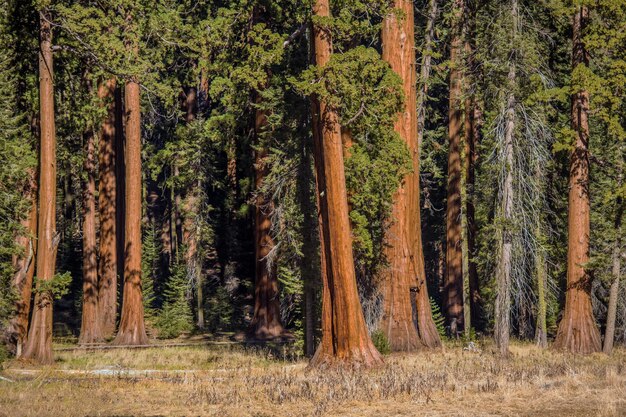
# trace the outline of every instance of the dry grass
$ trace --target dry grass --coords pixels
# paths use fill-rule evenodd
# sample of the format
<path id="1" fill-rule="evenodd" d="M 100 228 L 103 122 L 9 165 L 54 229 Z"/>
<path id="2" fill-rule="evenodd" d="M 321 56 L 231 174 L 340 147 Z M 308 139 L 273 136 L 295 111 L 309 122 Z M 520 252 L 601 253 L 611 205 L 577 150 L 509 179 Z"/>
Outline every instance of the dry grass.
<path id="1" fill-rule="evenodd" d="M 288 361 L 264 351 L 227 347 L 183 347 L 140 350 L 117 350 L 94 352 L 58 352 L 56 366 L 35 371 L 22 364 L 14 363 L 1 374 L 15 382 L 0 382 L 0 416 L 67 416 L 102 415 L 183 416 L 192 415 L 239 416 L 313 415 L 372 416 L 390 415 L 465 416 L 517 415 L 540 416 L 626 416 L 626 350 L 618 350 L 610 357 L 600 354 L 584 357 L 541 351 L 530 345 L 517 344 L 512 347 L 513 357 L 505 360 L 488 353 L 471 353 L 450 345 L 444 352 L 428 352 L 412 355 L 387 356 L 385 367 L 372 371 L 307 371 L 305 361 Z M 119 369 L 106 375 L 95 374 L 94 369 Z M 124 372 L 123 368 L 143 370 L 139 372 Z"/>

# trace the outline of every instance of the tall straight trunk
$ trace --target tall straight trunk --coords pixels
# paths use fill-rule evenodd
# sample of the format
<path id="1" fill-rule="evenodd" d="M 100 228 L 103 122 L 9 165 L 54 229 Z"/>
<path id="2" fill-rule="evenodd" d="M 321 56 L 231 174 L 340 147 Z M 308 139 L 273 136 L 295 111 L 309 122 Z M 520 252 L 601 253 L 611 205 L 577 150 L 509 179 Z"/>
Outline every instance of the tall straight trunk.
<path id="1" fill-rule="evenodd" d="M 116 247 L 117 281 L 124 276 L 125 242 L 125 200 L 126 196 L 125 173 L 125 137 L 124 128 L 125 120 L 124 113 L 123 90 L 122 85 L 117 85 L 115 89 L 115 170 L 116 182 L 115 180 L 116 192 L 115 200 L 116 237 Z M 115 291 L 117 300 L 117 292 L 119 285 L 116 281 Z M 120 306 L 118 303 L 116 309 Z"/>
<path id="2" fill-rule="evenodd" d="M 266 177 L 270 171 L 267 164 L 268 150 L 261 142 L 261 138 L 267 129 L 267 114 L 265 110 L 257 109 L 255 113 L 255 132 L 258 148 L 255 152 L 255 185 L 257 196 L 255 207 L 255 227 L 254 231 L 255 247 L 255 264 L 256 268 L 255 281 L 255 300 L 254 315 L 249 330 L 249 335 L 257 339 L 272 339 L 280 336 L 284 331 L 280 318 L 280 307 L 276 264 L 268 258 L 275 245 L 271 233 L 272 223 L 268 213 L 272 208 L 272 201 L 261 192 Z M 260 103 L 261 97 L 257 97 L 256 103 Z"/>
<path id="3" fill-rule="evenodd" d="M 461 104 L 463 71 L 462 52 L 463 15 L 465 7 L 465 0 L 454 0 L 454 17 L 450 50 L 449 111 L 449 141 L 446 220 L 446 259 L 445 298 L 445 309 L 452 333 L 463 330 L 463 280 L 461 240 L 462 236 L 461 223 L 461 211 L 462 207 L 461 190 L 461 154 L 462 114 Z"/>
<path id="4" fill-rule="evenodd" d="M 126 120 L 125 167 L 125 180 L 126 184 L 125 193 L 125 244 L 123 300 L 120 324 L 114 343 L 118 345 L 140 345 L 148 342 L 144 324 L 144 316 L 141 283 L 141 252 L 142 184 L 141 161 L 141 126 L 140 87 L 136 80 L 126 82 L 125 91 Z"/>
<path id="5" fill-rule="evenodd" d="M 432 319 L 426 280 L 421 239 L 420 199 L 419 192 L 419 148 L 417 136 L 417 119 L 414 26 L 413 5 L 411 1 L 403 0 L 396 0 L 394 4 L 396 10 L 385 17 L 382 32 L 383 57 L 403 81 L 405 107 L 395 124 L 394 128 L 406 143 L 412 158 L 413 171 L 405 177 L 394 197 L 392 212 L 393 221 L 387 233 L 386 255 L 389 263 L 389 268 L 382 277 L 383 303 L 382 327 L 394 351 L 411 351 L 419 348 L 422 344 L 414 323 L 411 299 L 411 287 L 417 287 L 417 315 L 416 320 L 425 344 L 432 347 L 440 346 L 439 337 Z"/>
<path id="6" fill-rule="evenodd" d="M 554 344 L 554 348 L 584 354 L 601 351 L 600 333 L 594 319 L 591 301 L 591 278 L 584 265 L 589 261 L 590 208 L 589 191 L 589 127 L 588 123 L 589 107 L 589 92 L 584 89 L 575 93 L 571 98 L 572 116 L 572 126 L 576 136 L 570 162 L 568 213 L 568 251 L 566 300 L 563 314 Z M 573 68 L 583 65 L 588 66 L 589 58 L 582 39 L 582 34 L 589 18 L 589 9 L 585 6 L 579 6 L 573 20 Z"/>
<path id="7" fill-rule="evenodd" d="M 466 16 L 464 47 L 466 63 L 466 69 L 464 77 L 465 88 L 464 143 L 464 183 L 462 189 L 464 193 L 462 214 L 466 224 L 462 227 L 463 235 L 463 253 L 464 263 L 463 267 L 464 283 L 464 314 L 466 333 L 472 327 L 476 328 L 480 320 L 480 300 L 479 283 L 476 264 L 472 258 L 475 252 L 476 230 L 474 198 L 475 200 L 475 173 L 478 156 L 477 148 L 480 135 L 481 112 L 476 97 L 475 85 L 477 84 L 475 49 L 475 28 L 476 4 L 471 8 L 471 15 Z"/>
<path id="8" fill-rule="evenodd" d="M 38 280 L 44 282 L 52 280 L 55 274 L 56 254 L 59 241 L 56 230 L 56 145 L 54 111 L 53 63 L 52 52 L 52 31 L 49 14 L 43 9 L 39 12 L 40 20 L 40 42 L 39 65 L 40 89 L 40 134 L 39 203 L 38 234 L 36 268 Z M 49 364 L 53 362 L 52 342 L 52 295 L 46 291 L 41 291 L 36 296 L 27 342 L 22 357 L 43 364 Z"/>
<path id="9" fill-rule="evenodd" d="M 21 356 L 26 339 L 28 328 L 28 321 L 30 312 L 33 280 L 35 268 L 37 225 L 37 186 L 36 169 L 31 169 L 28 174 L 30 179 L 26 193 L 31 205 L 28 217 L 21 222 L 25 232 L 16 237 L 16 246 L 22 248 L 23 252 L 20 256 L 14 256 L 12 262 L 15 272 L 12 281 L 13 288 L 18 297 L 15 304 L 14 316 L 10 319 L 7 331 L 7 338 L 10 344 L 15 346 L 15 356 L 19 358 Z"/>
<path id="10" fill-rule="evenodd" d="M 115 331 L 117 307 L 117 250 L 116 203 L 117 199 L 116 150 L 116 107 L 115 98 L 116 82 L 115 78 L 110 78 L 99 86 L 98 95 L 103 104 L 108 110 L 107 115 L 102 123 L 99 140 L 99 186 L 98 203 L 100 227 L 100 235 L 98 277 L 98 306 L 101 332 L 103 338 L 112 337 Z"/>
<path id="11" fill-rule="evenodd" d="M 424 49 L 422 53 L 419 81 L 419 89 L 417 95 L 417 143 L 418 149 L 421 149 L 425 129 L 426 107 L 426 103 L 428 96 L 429 82 L 432 65 L 432 61 L 433 47 L 435 35 L 435 24 L 438 13 L 438 4 L 439 0 L 430 0 L 429 3 L 426 28 L 424 38 Z"/>
<path id="12" fill-rule="evenodd" d="M 82 316 L 79 344 L 87 344 L 101 341 L 102 337 L 98 307 L 98 275 L 96 229 L 96 212 L 95 201 L 96 179 L 95 147 L 93 130 L 89 128 L 84 134 L 85 150 L 84 171 L 88 175 L 84 185 L 83 198 L 83 285 Z"/>
<path id="13" fill-rule="evenodd" d="M 504 134 L 504 147 L 503 152 L 504 156 L 505 172 L 500 211 L 503 224 L 499 243 L 496 276 L 497 291 L 495 311 L 495 329 L 494 334 L 496 345 L 501 355 L 505 356 L 509 354 L 510 319 L 511 309 L 511 285 L 512 253 L 512 240 L 510 224 L 513 220 L 512 216 L 514 195 L 513 186 L 513 175 L 512 170 L 514 166 L 513 154 L 514 138 L 516 126 L 516 115 L 515 111 L 516 101 L 514 91 L 516 84 L 515 50 L 513 48 L 509 57 L 508 92 L 506 112 L 506 122 Z M 512 35 L 516 38 L 518 27 L 518 0 L 511 0 Z"/>
<path id="14" fill-rule="evenodd" d="M 316 169 L 318 173 L 318 186 L 322 186 L 317 191 L 320 202 L 324 257 L 322 265 L 326 270 L 323 294 L 322 333 L 323 340 L 311 361 L 312 366 L 336 363 L 369 367 L 382 364 L 382 358 L 369 338 L 358 294 L 352 249 L 343 157 L 343 149 L 337 111 L 322 100 L 319 103 L 319 117 L 313 118 L 321 125 L 317 127 L 316 142 Z M 329 62 L 332 52 L 332 44 L 330 32 L 327 28 L 315 25 L 314 36 L 316 63 L 321 69 Z M 314 4 L 314 15 L 322 17 L 330 17 L 329 0 L 316 0 Z"/>
<path id="15" fill-rule="evenodd" d="M 619 292 L 619 285 L 621 278 L 621 258 L 622 254 L 621 225 L 623 210 L 621 197 L 617 202 L 617 211 L 615 223 L 616 238 L 614 244 L 612 256 L 612 271 L 613 281 L 611 285 L 610 292 L 605 335 L 603 348 L 603 352 L 607 354 L 611 354 L 613 347 L 615 335 L 615 330 L 617 307 Z M 621 172 L 618 178 L 618 186 L 621 185 Z"/>

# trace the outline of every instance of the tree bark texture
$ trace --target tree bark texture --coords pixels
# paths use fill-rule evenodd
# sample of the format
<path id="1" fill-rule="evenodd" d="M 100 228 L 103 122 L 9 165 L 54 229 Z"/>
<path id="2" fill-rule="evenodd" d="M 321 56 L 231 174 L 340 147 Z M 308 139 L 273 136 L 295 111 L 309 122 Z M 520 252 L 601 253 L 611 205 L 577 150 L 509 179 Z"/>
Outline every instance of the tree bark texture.
<path id="1" fill-rule="evenodd" d="M 426 103 L 428 96 L 429 82 L 432 65 L 432 61 L 433 45 L 435 37 L 435 24 L 438 13 L 438 4 L 439 0 L 430 0 L 429 3 L 427 21 L 424 39 L 424 49 L 422 53 L 419 83 L 420 86 L 417 97 L 417 137 L 418 149 L 421 149 L 425 129 L 426 107 Z"/>
<path id="2" fill-rule="evenodd" d="M 52 31 L 49 14 L 43 9 L 39 12 L 40 20 L 40 51 L 39 55 L 40 111 L 40 136 L 39 203 L 38 234 L 36 267 L 37 279 L 42 282 L 54 279 L 58 241 L 56 226 L 56 145 L 54 111 L 53 63 L 52 52 Z M 36 294 L 34 307 L 27 341 L 22 357 L 40 364 L 49 364 L 53 362 L 52 341 L 52 326 L 53 322 L 52 297 L 48 291 L 42 291 Z"/>
<path id="3" fill-rule="evenodd" d="M 570 162 L 568 212 L 568 245 L 566 302 L 553 348 L 584 354 L 601 351 L 600 333 L 594 319 L 591 301 L 591 278 L 584 265 L 589 261 L 590 208 L 589 191 L 589 126 L 588 122 L 589 108 L 589 91 L 582 90 L 574 94 L 571 99 L 572 117 L 572 126 L 576 136 Z M 589 12 L 587 6 L 579 6 L 573 21 L 573 67 L 580 65 L 588 65 L 589 57 L 582 40 L 582 34 L 589 18 Z"/>
<path id="4" fill-rule="evenodd" d="M 85 151 L 84 170 L 87 176 L 84 186 L 83 195 L 83 282 L 82 317 L 79 344 L 86 344 L 98 342 L 102 340 L 98 307 L 98 275 L 96 225 L 96 206 L 95 201 L 96 179 L 95 144 L 93 131 L 89 128 L 84 134 Z"/>
<path id="5" fill-rule="evenodd" d="M 461 102 L 462 90 L 462 44 L 463 11 L 465 7 L 464 0 L 455 0 L 454 5 L 455 10 L 450 50 L 449 113 L 449 143 L 448 166 L 446 219 L 446 274 L 444 286 L 445 309 L 449 324 L 453 333 L 463 329 L 463 283 L 461 237 L 461 211 L 462 207 L 461 194 L 461 150 L 462 116 Z"/>
<path id="6" fill-rule="evenodd" d="M 146 344 L 148 340 L 145 330 L 141 283 L 141 246 L 142 238 L 141 233 L 142 201 L 141 144 L 140 86 L 135 80 L 131 80 L 126 83 L 125 90 L 126 120 L 125 167 L 125 180 L 126 184 L 125 193 L 125 246 L 123 299 L 120 324 L 114 343 L 118 345 L 139 345 Z"/>
<path id="7" fill-rule="evenodd" d="M 31 208 L 28 217 L 21 222 L 25 232 L 16 237 L 16 246 L 22 248 L 22 254 L 13 256 L 12 263 L 15 272 L 13 276 L 12 283 L 15 293 L 19 295 L 16 301 L 14 313 L 9 322 L 7 329 L 7 340 L 10 346 L 15 349 L 15 356 L 20 358 L 27 337 L 29 316 L 30 312 L 33 280 L 35 268 L 37 226 L 37 172 L 34 168 L 28 172 L 30 179 L 28 188 L 25 192 L 31 204 Z"/>
<path id="8" fill-rule="evenodd" d="M 249 335 L 257 339 L 269 339 L 280 337 L 284 330 L 280 318 L 280 307 L 276 264 L 269 259 L 270 254 L 274 247 L 274 243 L 271 233 L 272 222 L 269 215 L 272 209 L 272 201 L 261 192 L 266 177 L 270 171 L 267 164 L 268 150 L 262 143 L 262 138 L 267 132 L 267 114 L 266 110 L 256 109 L 255 114 L 255 131 L 257 146 L 255 153 L 255 185 L 256 193 L 254 238 L 255 242 L 255 300 L 254 315 L 249 330 Z M 257 104 L 261 99 L 257 96 Z"/>
<path id="9" fill-rule="evenodd" d="M 403 0 L 396 0 L 394 5 L 396 10 L 385 17 L 382 31 L 383 57 L 403 81 L 405 108 L 399 116 L 394 128 L 406 143 L 411 155 L 413 171 L 405 176 L 394 197 L 392 212 L 392 222 L 386 236 L 387 243 L 386 252 L 389 268 L 382 276 L 383 314 L 381 326 L 389 341 L 392 351 L 413 351 L 423 346 L 414 323 L 411 299 L 411 287 L 417 287 L 417 320 L 424 344 L 430 347 L 440 346 L 440 340 L 432 319 L 426 281 L 421 240 L 420 202 L 419 189 L 419 149 L 417 135 L 416 79 L 413 5 L 411 1 Z"/>
<path id="10" fill-rule="evenodd" d="M 116 153 L 116 105 L 115 98 L 116 82 L 115 78 L 110 78 L 99 86 L 98 95 L 103 104 L 108 110 L 107 115 L 102 123 L 99 140 L 99 187 L 98 202 L 100 229 L 99 261 L 98 268 L 98 306 L 101 331 L 104 339 L 113 336 L 115 332 L 117 307 L 117 278 L 118 274 L 117 265 L 117 222 L 116 217 L 117 185 L 116 164 L 118 155 Z"/>
<path id="11" fill-rule="evenodd" d="M 318 186 L 324 186 L 317 191 L 320 201 L 323 249 L 326 253 L 322 265 L 326 270 L 323 294 L 322 333 L 323 340 L 311 361 L 311 366 L 321 366 L 335 363 L 344 365 L 369 367 L 382 364 L 382 358 L 369 338 L 358 294 L 354 265 L 343 159 L 343 148 L 337 111 L 320 99 L 319 106 L 319 124 L 316 138 L 316 169 L 318 173 Z M 316 64 L 322 68 L 329 62 L 332 52 L 332 44 L 329 29 L 315 25 L 314 33 Z M 315 16 L 329 17 L 330 13 L 328 0 L 315 0 L 314 11 Z"/>

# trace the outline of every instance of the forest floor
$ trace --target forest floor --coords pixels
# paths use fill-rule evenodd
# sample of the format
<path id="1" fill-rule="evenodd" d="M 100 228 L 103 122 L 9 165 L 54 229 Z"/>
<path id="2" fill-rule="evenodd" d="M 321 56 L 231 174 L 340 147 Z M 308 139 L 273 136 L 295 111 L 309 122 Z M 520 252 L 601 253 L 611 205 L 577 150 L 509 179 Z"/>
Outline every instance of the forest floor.
<path id="1" fill-rule="evenodd" d="M 612 356 L 597 354 L 584 357 L 539 350 L 531 344 L 515 343 L 511 348 L 512 356 L 506 360 L 494 355 L 490 346 L 481 344 L 477 351 L 466 351 L 460 343 L 449 343 L 443 351 L 386 356 L 384 367 L 369 371 L 347 370 L 308 370 L 306 360 L 289 357 L 288 350 L 278 346 L 271 349 L 223 343 L 217 344 L 198 343 L 184 346 L 178 341 L 166 346 L 143 349 L 66 350 L 67 346 L 56 345 L 55 366 L 36 367 L 17 361 L 6 363 L 0 374 L 0 416 L 259 416 L 486 416 L 626 416 L 626 349 L 617 349 Z"/>

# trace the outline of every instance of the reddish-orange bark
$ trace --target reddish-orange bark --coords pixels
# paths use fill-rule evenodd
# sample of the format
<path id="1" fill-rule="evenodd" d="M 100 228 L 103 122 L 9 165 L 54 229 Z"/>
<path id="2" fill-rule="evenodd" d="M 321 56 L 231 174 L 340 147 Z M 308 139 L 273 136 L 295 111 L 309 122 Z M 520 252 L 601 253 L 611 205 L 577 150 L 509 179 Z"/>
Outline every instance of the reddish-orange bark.
<path id="1" fill-rule="evenodd" d="M 317 191 L 320 204 L 324 256 L 322 266 L 326 266 L 326 270 L 323 294 L 322 333 L 323 340 L 311 361 L 311 366 L 320 366 L 333 363 L 368 367 L 382 364 L 382 358 L 369 338 L 358 295 L 354 265 L 343 160 L 343 148 L 337 111 L 322 100 L 319 103 L 319 116 L 313 119 L 321 125 L 317 127 L 315 156 L 319 187 Z M 330 32 L 325 27 L 314 26 L 316 64 L 323 68 L 331 58 L 332 50 Z M 314 6 L 314 15 L 326 17 L 330 16 L 328 0 L 316 0 Z"/>
<path id="2" fill-rule="evenodd" d="M 36 264 L 37 278 L 41 281 L 49 281 L 53 279 L 55 272 L 58 237 L 56 231 L 56 145 L 54 111 L 53 63 L 52 52 L 52 30 L 49 17 L 46 11 L 40 11 L 40 42 L 39 65 L 40 89 L 40 146 L 38 235 Z M 36 296 L 27 342 L 22 357 L 43 364 L 49 364 L 53 362 L 52 342 L 52 298 L 50 293 L 46 291 L 41 291 Z"/>
<path id="3" fill-rule="evenodd" d="M 118 345 L 133 345 L 146 344 L 148 340 L 145 330 L 141 283 L 141 252 L 142 184 L 141 161 L 141 123 L 140 86 L 135 80 L 131 80 L 126 83 L 125 90 L 126 122 L 125 161 L 125 246 L 123 299 L 120 324 L 114 343 Z"/>
<path id="4" fill-rule="evenodd" d="M 272 224 L 269 214 L 272 208 L 272 202 L 261 191 L 265 179 L 269 171 L 266 161 L 268 154 L 268 150 L 261 142 L 261 136 L 267 131 L 267 111 L 257 109 L 255 115 L 255 130 L 258 148 L 255 152 L 255 184 L 257 195 L 255 210 L 255 227 L 254 231 L 255 243 L 256 273 L 255 278 L 255 300 L 254 315 L 249 330 L 249 335 L 258 339 L 269 339 L 281 336 L 284 331 L 280 318 L 280 308 L 277 272 L 275 263 L 270 263 L 268 257 L 274 247 L 274 243 L 271 233 Z"/>
<path id="5" fill-rule="evenodd" d="M 419 150 L 417 136 L 417 119 L 415 51 L 413 5 L 410 0 L 395 0 L 395 11 L 384 18 L 382 33 L 383 57 L 402 79 L 405 99 L 405 106 L 395 125 L 395 129 L 406 143 L 411 155 L 413 171 L 405 176 L 394 197 L 391 226 L 387 232 L 387 243 L 386 254 L 390 268 L 383 273 L 382 286 L 384 300 L 381 326 L 387 337 L 393 351 L 409 351 L 419 349 L 422 345 L 414 321 L 411 300 L 411 288 L 416 287 L 417 321 L 424 342 L 427 346 L 434 347 L 440 346 L 439 337 L 432 319 L 425 274 L 421 237 L 420 200 L 419 191 Z"/>
<path id="6" fill-rule="evenodd" d="M 445 309 L 452 331 L 459 331 L 463 329 L 463 289 L 461 229 L 461 154 L 462 112 L 461 107 L 462 85 L 462 20 L 464 5 L 464 0 L 455 0 L 454 5 L 455 10 L 450 50 L 449 111 L 449 141 L 446 220 L 446 268 L 444 288 Z"/>
<path id="7" fill-rule="evenodd" d="M 88 177 L 84 185 L 83 200 L 83 290 L 82 317 L 79 344 L 87 344 L 102 341 L 102 335 L 100 329 L 100 319 L 98 315 L 98 281 L 97 260 L 95 191 L 96 187 L 95 178 L 96 173 L 94 132 L 90 129 L 84 135 L 86 156 L 85 154 L 84 169 Z"/>
<path id="8" fill-rule="evenodd" d="M 98 203 L 100 227 L 100 237 L 98 275 L 99 284 L 98 291 L 98 306 L 101 331 L 104 338 L 112 337 L 115 331 L 117 307 L 117 239 L 116 203 L 117 199 L 116 150 L 116 105 L 115 98 L 116 82 L 115 78 L 110 78 L 99 86 L 98 94 L 103 106 L 107 106 L 108 112 L 102 123 L 99 140 L 99 199 Z"/>
<path id="9" fill-rule="evenodd" d="M 560 323 L 553 348 L 584 354 L 601 351 L 601 342 L 600 333 L 594 319 L 591 301 L 591 280 L 585 265 L 589 260 L 590 205 L 589 194 L 589 126 L 588 122 L 589 110 L 589 92 L 581 89 L 571 97 L 572 125 L 576 137 L 570 161 L 570 169 L 568 211 L 568 251 L 566 301 L 562 319 Z M 582 40 L 582 34 L 589 18 L 589 12 L 587 6 L 580 6 L 575 14 L 573 24 L 573 67 L 588 65 L 589 57 Z"/>

